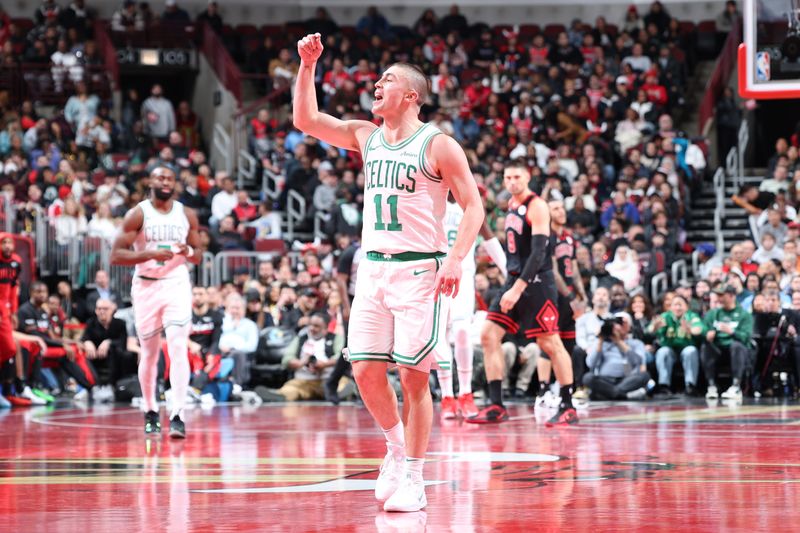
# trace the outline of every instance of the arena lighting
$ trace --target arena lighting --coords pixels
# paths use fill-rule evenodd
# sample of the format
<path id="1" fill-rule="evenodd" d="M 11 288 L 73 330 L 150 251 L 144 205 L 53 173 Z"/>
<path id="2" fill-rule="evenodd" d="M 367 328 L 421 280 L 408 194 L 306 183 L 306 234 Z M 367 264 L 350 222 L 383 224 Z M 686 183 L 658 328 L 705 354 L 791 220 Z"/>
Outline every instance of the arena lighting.
<path id="1" fill-rule="evenodd" d="M 150 66 L 158 66 L 160 63 L 160 57 L 159 50 L 155 49 L 142 49 L 139 51 L 140 55 L 140 64 Z"/>

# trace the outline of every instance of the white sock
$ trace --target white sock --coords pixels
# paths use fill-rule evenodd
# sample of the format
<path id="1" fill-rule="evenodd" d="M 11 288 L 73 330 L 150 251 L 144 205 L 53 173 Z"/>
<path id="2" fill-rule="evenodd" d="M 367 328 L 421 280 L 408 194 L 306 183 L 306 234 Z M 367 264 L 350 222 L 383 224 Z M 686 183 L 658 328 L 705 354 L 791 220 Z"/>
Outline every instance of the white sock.
<path id="1" fill-rule="evenodd" d="M 441 369 L 437 369 L 437 375 L 438 379 L 441 389 L 443 397 L 454 397 L 453 386 L 453 374 L 452 370 L 448 369 L 447 370 Z"/>
<path id="2" fill-rule="evenodd" d="M 166 333 L 167 344 L 170 357 L 170 382 L 172 390 L 172 409 L 170 417 L 179 416 L 183 421 L 183 410 L 185 406 L 191 373 L 188 357 L 188 339 L 191 326 L 187 324 L 183 326 L 171 326 L 167 328 Z"/>
<path id="3" fill-rule="evenodd" d="M 138 368 L 138 374 L 140 385 L 142 391 L 143 407 L 145 412 L 151 411 L 158 412 L 159 408 L 156 393 L 158 373 L 158 361 L 160 352 L 161 340 L 159 335 L 155 335 L 144 339 L 140 339 L 141 352 Z"/>
<path id="4" fill-rule="evenodd" d="M 472 392 L 473 350 L 469 340 L 469 333 L 463 320 L 455 329 L 455 342 L 454 357 L 456 362 L 459 384 L 459 395 L 468 394 Z"/>
<path id="5" fill-rule="evenodd" d="M 415 481 L 421 481 L 423 477 L 423 471 L 425 459 L 423 458 L 418 458 L 406 457 L 406 467 L 407 475 L 411 477 Z"/>
<path id="6" fill-rule="evenodd" d="M 404 429 L 402 421 L 400 421 L 393 427 L 389 429 L 382 429 L 386 439 L 387 447 L 394 455 L 404 455 L 405 445 Z"/>

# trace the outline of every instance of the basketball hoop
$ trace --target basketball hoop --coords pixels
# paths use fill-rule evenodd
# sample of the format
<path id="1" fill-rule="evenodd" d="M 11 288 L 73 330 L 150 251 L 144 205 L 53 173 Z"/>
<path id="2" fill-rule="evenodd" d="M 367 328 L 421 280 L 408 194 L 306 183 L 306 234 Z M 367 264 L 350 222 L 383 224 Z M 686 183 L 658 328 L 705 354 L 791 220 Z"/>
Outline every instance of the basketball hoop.
<path id="1" fill-rule="evenodd" d="M 785 99 L 800 98 L 800 0 L 745 0 L 743 15 L 743 43 L 739 45 L 737 58 L 738 68 L 738 88 L 740 96 L 745 99 Z"/>

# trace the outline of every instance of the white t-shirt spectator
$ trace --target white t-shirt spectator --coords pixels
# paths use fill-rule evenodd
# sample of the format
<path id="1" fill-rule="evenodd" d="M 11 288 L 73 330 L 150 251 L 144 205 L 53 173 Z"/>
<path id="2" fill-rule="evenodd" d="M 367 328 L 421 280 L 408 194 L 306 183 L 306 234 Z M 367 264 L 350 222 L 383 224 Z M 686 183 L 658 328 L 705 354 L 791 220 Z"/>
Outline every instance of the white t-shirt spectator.
<path id="1" fill-rule="evenodd" d="M 228 193 L 223 190 L 218 191 L 212 199 L 211 210 L 212 217 L 217 221 L 220 221 L 231 213 L 238 203 L 238 200 L 236 192 Z"/>

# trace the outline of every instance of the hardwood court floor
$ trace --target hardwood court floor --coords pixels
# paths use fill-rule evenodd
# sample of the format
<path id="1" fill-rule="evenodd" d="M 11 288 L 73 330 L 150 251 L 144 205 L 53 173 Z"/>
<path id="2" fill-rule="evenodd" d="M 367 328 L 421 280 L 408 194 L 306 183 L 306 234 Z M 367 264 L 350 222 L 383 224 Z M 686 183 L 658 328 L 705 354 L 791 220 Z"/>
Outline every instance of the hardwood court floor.
<path id="1" fill-rule="evenodd" d="M 428 506 L 423 513 L 385 514 L 371 494 L 385 445 L 364 407 L 305 404 L 260 406 L 219 406 L 210 410 L 195 409 L 187 414 L 188 440 L 144 439 L 141 413 L 129 407 L 41 408 L 0 412 L 0 530 L 37 532 L 276 531 L 457 531 L 726 531 L 795 530 L 800 522 L 800 406 L 793 404 L 708 405 L 699 401 L 617 405 L 591 404 L 576 427 L 545 429 L 546 412 L 534 413 L 530 406 L 511 406 L 512 420 L 497 427 L 435 422 L 426 468 Z"/>

